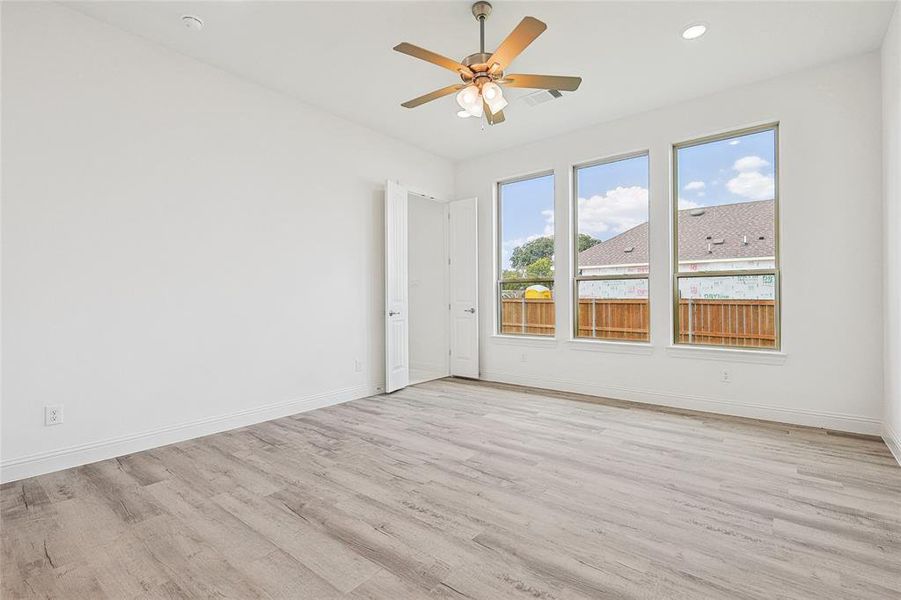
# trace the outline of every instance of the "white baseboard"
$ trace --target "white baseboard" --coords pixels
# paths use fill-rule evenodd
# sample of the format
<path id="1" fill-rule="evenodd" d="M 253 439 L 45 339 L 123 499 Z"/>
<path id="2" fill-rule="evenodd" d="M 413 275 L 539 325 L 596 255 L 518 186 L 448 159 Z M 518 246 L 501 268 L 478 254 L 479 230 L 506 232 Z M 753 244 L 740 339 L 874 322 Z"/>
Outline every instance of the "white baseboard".
<path id="1" fill-rule="evenodd" d="M 308 396 L 300 399 L 292 400 L 159 428 L 151 430 L 6 460 L 0 461 L 0 482 L 4 483 L 73 467 L 187 440 L 341 403 L 378 393 L 378 385 L 361 385 Z"/>
<path id="2" fill-rule="evenodd" d="M 490 381 L 563 391 L 642 403 L 778 422 L 872 435 L 879 435 L 882 431 L 882 423 L 880 419 L 848 414 L 769 406 L 690 395 L 666 393 L 586 382 L 493 371 L 481 373 L 480 379 Z"/>
<path id="3" fill-rule="evenodd" d="M 885 423 L 882 435 L 884 441 L 900 466 L 901 466 L 901 434 L 893 429 L 888 423 Z"/>

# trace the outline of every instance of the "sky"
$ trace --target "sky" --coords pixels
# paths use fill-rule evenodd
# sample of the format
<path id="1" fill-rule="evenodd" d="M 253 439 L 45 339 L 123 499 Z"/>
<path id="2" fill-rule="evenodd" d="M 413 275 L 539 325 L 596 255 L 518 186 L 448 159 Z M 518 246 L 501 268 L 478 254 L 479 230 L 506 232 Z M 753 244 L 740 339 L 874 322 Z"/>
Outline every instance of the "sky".
<path id="1" fill-rule="evenodd" d="M 769 130 L 678 150 L 679 209 L 770 199 L 774 197 L 775 131 Z M 648 156 L 641 156 L 579 169 L 577 175 L 579 230 L 601 240 L 606 240 L 646 221 L 648 217 Z M 553 234 L 554 214 L 554 178 L 553 174 L 500 185 L 503 266 L 509 269 L 509 258 L 514 248 L 534 238 Z"/>

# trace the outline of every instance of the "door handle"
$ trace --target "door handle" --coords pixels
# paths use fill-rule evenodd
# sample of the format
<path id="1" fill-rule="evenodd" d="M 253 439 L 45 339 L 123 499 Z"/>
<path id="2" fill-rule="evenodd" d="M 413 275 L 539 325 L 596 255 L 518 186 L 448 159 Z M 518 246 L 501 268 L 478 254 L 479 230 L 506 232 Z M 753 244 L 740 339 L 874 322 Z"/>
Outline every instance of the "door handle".
<path id="1" fill-rule="evenodd" d="M 389 311 L 388 314 L 390 316 L 400 315 L 400 311 Z"/>
<path id="2" fill-rule="evenodd" d="M 475 308 L 468 308 L 470 309 L 465 309 L 464 312 L 469 312 L 467 313 L 473 314 L 477 311 L 476 310 Z"/>

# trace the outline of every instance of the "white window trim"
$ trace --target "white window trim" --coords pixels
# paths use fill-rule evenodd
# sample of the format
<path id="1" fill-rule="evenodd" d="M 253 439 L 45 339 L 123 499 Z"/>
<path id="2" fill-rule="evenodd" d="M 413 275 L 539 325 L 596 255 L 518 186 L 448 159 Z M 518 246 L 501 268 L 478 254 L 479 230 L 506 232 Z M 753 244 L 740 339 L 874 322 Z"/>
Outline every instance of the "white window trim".
<path id="1" fill-rule="evenodd" d="M 501 185 L 549 176 L 553 177 L 554 201 L 554 209 L 556 213 L 556 197 L 557 175 L 555 168 L 547 169 L 513 176 L 496 180 L 493 187 L 493 228 L 494 242 L 493 246 L 494 300 L 494 326 L 488 339 L 504 343 L 513 340 L 522 340 L 533 343 L 556 342 L 559 329 L 555 324 L 554 336 L 540 336 L 524 334 L 501 333 L 502 322 L 501 307 L 501 289 L 503 268 L 501 264 L 503 255 L 503 238 L 501 229 L 503 225 L 500 189 Z M 552 282 L 552 289 L 556 289 L 556 268 L 555 277 L 541 280 Z M 515 283 L 515 280 L 510 280 L 505 283 Z"/>
<path id="2" fill-rule="evenodd" d="M 577 351 L 597 352 L 627 354 L 640 355 L 652 355 L 655 351 L 655 347 L 649 342 L 637 340 L 628 340 L 620 341 L 600 339 L 584 338 L 574 338 L 567 341 L 567 348 Z"/>
<path id="3" fill-rule="evenodd" d="M 671 180 L 670 191 L 670 211 L 671 229 L 670 250 L 672 259 L 670 264 L 671 284 L 670 344 L 667 348 L 670 355 L 677 357 L 712 358 L 716 353 L 727 352 L 726 356 L 760 355 L 764 358 L 744 362 L 768 362 L 775 357 L 777 361 L 769 364 L 781 364 L 787 355 L 783 351 L 784 345 L 782 327 L 781 259 L 780 188 L 781 178 L 780 135 L 780 122 L 772 122 L 724 132 L 671 144 L 670 159 Z M 684 272 L 679 270 L 680 265 L 690 261 L 680 261 L 678 254 L 678 210 L 679 180 L 677 155 L 679 149 L 769 130 L 775 131 L 774 150 L 774 170 L 775 182 L 774 205 L 774 224 L 775 246 L 774 267 L 770 269 L 703 271 Z M 776 348 L 764 348 L 687 344 L 678 342 L 679 319 L 678 314 L 679 301 L 678 297 L 679 279 L 686 277 L 725 277 L 748 274 L 753 271 L 766 271 L 775 277 L 775 324 Z M 683 349 L 700 352 L 681 353 Z"/>
<path id="4" fill-rule="evenodd" d="M 756 349 L 744 349 L 733 347 L 727 347 L 696 345 L 686 345 L 671 345 L 666 347 L 666 354 L 672 358 L 685 359 L 694 359 L 774 365 L 784 365 L 789 355 L 781 350 Z"/>
<path id="5" fill-rule="evenodd" d="M 571 215 L 570 232 L 570 247 L 571 265 L 570 280 L 572 297 L 569 308 L 570 314 L 570 334 L 569 345 L 574 349 L 587 349 L 599 351 L 609 351 L 624 352 L 623 347 L 636 346 L 636 354 L 650 354 L 654 351 L 651 342 L 653 335 L 650 326 L 651 299 L 650 295 L 651 277 L 651 250 L 650 235 L 651 227 L 650 160 L 650 149 L 646 148 L 574 164 L 570 166 L 571 191 L 569 203 Z M 578 221 L 578 170 L 627 160 L 644 156 L 648 162 L 648 252 L 647 273 L 617 274 L 579 276 L 578 253 L 579 228 Z M 648 340 L 619 340 L 578 336 L 579 300 L 579 281 L 602 281 L 620 279 L 647 279 L 649 292 L 647 300 L 649 316 Z M 630 265 L 616 265 L 619 266 L 644 266 L 646 263 L 634 263 Z"/>
<path id="6" fill-rule="evenodd" d="M 500 334 L 496 333 L 489 336 L 489 340 L 494 343 L 506 345 L 555 347 L 559 344 L 557 338 L 553 336 L 539 336 L 523 334 Z"/>

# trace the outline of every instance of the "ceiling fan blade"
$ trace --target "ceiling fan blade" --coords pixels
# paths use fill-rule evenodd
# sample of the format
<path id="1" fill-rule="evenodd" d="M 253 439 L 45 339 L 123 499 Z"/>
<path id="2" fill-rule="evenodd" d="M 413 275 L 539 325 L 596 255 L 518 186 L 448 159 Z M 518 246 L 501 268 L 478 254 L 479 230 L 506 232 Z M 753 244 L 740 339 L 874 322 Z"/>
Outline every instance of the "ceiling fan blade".
<path id="1" fill-rule="evenodd" d="M 464 84 L 458 84 L 445 87 L 431 92 L 403 103 L 400 105 L 406 108 L 414 108 L 421 105 L 456 92 L 464 87 Z"/>
<path id="2" fill-rule="evenodd" d="M 404 42 L 394 47 L 394 50 L 425 61 L 429 62 L 447 69 L 459 74 L 462 73 L 472 78 L 473 73 L 468 67 L 458 62 L 446 57 L 417 46 Z"/>
<path id="3" fill-rule="evenodd" d="M 579 87 L 582 81 L 580 77 L 525 74 L 511 74 L 505 76 L 499 83 L 508 87 L 520 88 L 551 89 L 563 91 L 576 91 Z"/>
<path id="4" fill-rule="evenodd" d="M 497 63 L 501 65 L 501 69 L 506 68 L 513 60 L 517 56 L 529 45 L 547 28 L 546 24 L 533 17 L 525 17 L 504 40 L 486 63 L 490 65 Z"/>
<path id="5" fill-rule="evenodd" d="M 489 125 L 493 125 L 498 124 L 505 121 L 505 117 L 502 110 L 501 110 L 496 113 L 492 113 L 487 103 L 483 103 L 483 110 Z"/>

